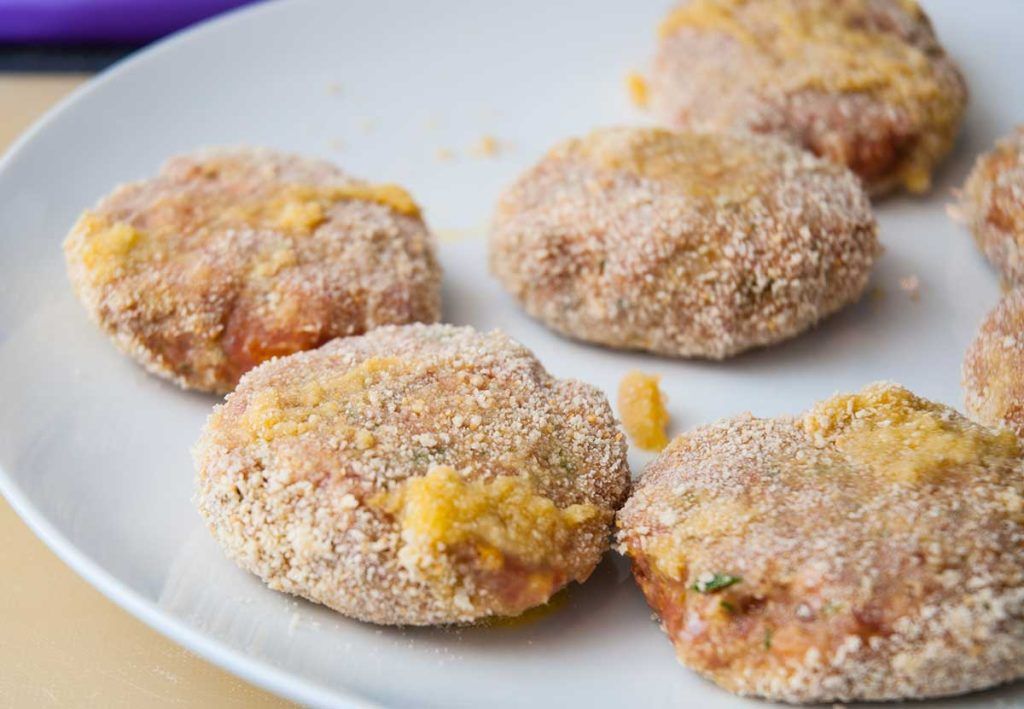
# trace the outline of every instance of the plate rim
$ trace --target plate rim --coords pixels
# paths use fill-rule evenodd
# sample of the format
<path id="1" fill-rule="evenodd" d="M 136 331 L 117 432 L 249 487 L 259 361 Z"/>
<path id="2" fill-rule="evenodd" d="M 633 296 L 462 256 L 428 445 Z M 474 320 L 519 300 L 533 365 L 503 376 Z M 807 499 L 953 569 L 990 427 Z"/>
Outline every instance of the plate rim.
<path id="1" fill-rule="evenodd" d="M 109 600 L 160 634 L 218 667 L 276 695 L 305 705 L 322 706 L 365 707 L 382 706 L 361 692 L 343 684 L 326 685 L 252 656 L 208 634 L 169 612 L 106 569 L 103 565 L 81 549 L 38 507 L 13 475 L 13 466 L 4 467 L 0 462 L 0 491 L 20 518 L 45 545 L 77 574 Z M 0 157 L 0 175 L 4 174 L 51 125 L 79 102 L 109 82 L 119 80 L 162 53 L 177 51 L 189 42 L 256 16 L 280 11 L 289 4 L 279 0 L 260 0 L 183 29 L 138 50 L 87 80 L 57 102 L 17 137 Z"/>

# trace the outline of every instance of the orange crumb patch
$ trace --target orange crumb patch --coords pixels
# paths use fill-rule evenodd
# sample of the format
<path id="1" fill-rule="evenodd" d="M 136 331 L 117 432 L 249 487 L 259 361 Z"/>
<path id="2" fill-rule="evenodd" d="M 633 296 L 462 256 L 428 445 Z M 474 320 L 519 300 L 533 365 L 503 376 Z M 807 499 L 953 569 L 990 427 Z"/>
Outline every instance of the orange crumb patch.
<path id="1" fill-rule="evenodd" d="M 319 201 L 308 200 L 310 201 L 288 201 L 281 205 L 277 218 L 277 225 L 284 229 L 304 233 L 310 233 L 326 219 L 324 207 Z"/>
<path id="2" fill-rule="evenodd" d="M 733 16 L 737 3 L 733 0 L 699 0 L 695 2 L 682 5 L 673 10 L 659 25 L 658 33 L 661 38 L 669 37 L 685 28 L 692 28 L 700 30 L 724 30 L 750 44 L 756 44 L 756 39 L 738 23 Z"/>
<path id="3" fill-rule="evenodd" d="M 105 283 L 117 277 L 125 265 L 130 254 L 143 238 L 143 234 L 128 224 L 121 222 L 110 222 L 104 218 L 87 211 L 80 218 L 73 228 L 73 232 L 81 235 L 80 257 L 82 262 L 96 283 Z"/>
<path id="4" fill-rule="evenodd" d="M 843 7 L 833 7 L 826 3 L 809 8 L 792 0 L 768 0 L 756 8 L 756 17 L 772 28 L 772 33 L 756 34 L 747 27 L 748 17 L 742 13 L 749 8 L 743 0 L 696 0 L 674 10 L 660 25 L 661 37 L 670 36 L 684 29 L 722 32 L 781 59 L 803 58 L 809 45 L 827 52 L 832 61 L 817 65 L 807 62 L 798 77 L 804 87 L 843 91 L 885 90 L 899 96 L 915 91 L 937 92 L 937 86 L 931 85 L 920 88 L 907 80 L 912 77 L 923 84 L 919 75 L 926 58 L 922 50 L 893 36 L 864 29 L 852 20 L 867 7 L 867 0 L 856 0 Z M 845 67 L 843 72 L 835 72 L 829 67 Z"/>
<path id="5" fill-rule="evenodd" d="M 786 91 L 862 92 L 873 94 L 919 116 L 921 120 L 936 127 L 944 142 L 951 142 L 962 111 L 961 101 L 948 98 L 941 82 L 929 68 L 929 56 L 926 50 L 892 32 L 878 31 L 865 26 L 859 19 L 869 11 L 870 0 L 851 0 L 841 3 L 805 3 L 798 0 L 765 0 L 751 4 L 743 0 L 691 0 L 671 12 L 660 25 L 659 33 L 663 39 L 684 31 L 719 33 L 729 37 L 769 60 L 766 65 L 788 68 L 782 79 Z M 924 193 L 931 185 L 931 159 L 912 156 L 900 171 L 901 180 L 910 193 Z M 921 10 L 913 0 L 904 0 L 900 3 L 907 12 L 920 18 Z"/>
<path id="6" fill-rule="evenodd" d="M 630 72 L 626 78 L 626 83 L 630 98 L 633 104 L 641 108 L 647 107 L 649 100 L 649 88 L 646 80 L 642 75 L 637 72 Z"/>
<path id="7" fill-rule="evenodd" d="M 401 525 L 404 544 L 403 557 L 415 566 L 424 567 L 436 563 L 442 550 L 461 544 L 473 544 L 485 568 L 497 570 L 503 567 L 505 554 L 531 564 L 541 564 L 564 548 L 573 528 L 598 516 L 600 511 L 591 504 L 574 504 L 560 510 L 552 500 L 538 493 L 528 476 L 501 476 L 491 481 L 469 480 L 451 466 L 434 466 L 425 476 L 411 478 L 395 491 L 378 496 L 373 502 L 397 517 Z"/>
<path id="8" fill-rule="evenodd" d="M 298 258 L 296 253 L 291 247 L 280 247 L 272 250 L 269 253 L 261 255 L 255 259 L 252 271 L 253 276 L 261 278 L 269 278 L 275 276 L 284 269 L 296 266 L 298 263 Z"/>
<path id="9" fill-rule="evenodd" d="M 972 462 L 992 458 L 1012 458 L 1021 454 L 1019 444 L 1013 433 L 965 425 L 947 416 L 945 408 L 916 396 L 904 389 L 885 385 L 873 385 L 856 394 L 835 396 L 816 405 L 803 419 L 803 428 L 820 447 L 830 443 L 854 460 L 866 465 L 887 481 L 908 484 L 938 483 L 954 471 Z"/>
<path id="10" fill-rule="evenodd" d="M 627 374 L 620 383 L 618 395 L 618 408 L 626 431 L 635 444 L 645 450 L 660 451 L 669 443 L 665 430 L 669 421 L 669 416 L 665 407 L 665 399 L 659 388 L 659 378 L 639 371 L 634 371 Z"/>
<path id="11" fill-rule="evenodd" d="M 279 203 L 275 206 L 277 210 L 279 225 L 286 228 L 292 227 L 301 230 L 310 230 L 326 219 L 325 210 L 333 203 L 346 200 L 360 200 L 374 202 L 384 205 L 401 214 L 409 216 L 417 216 L 421 213 L 419 207 L 408 192 L 403 188 L 394 184 L 369 184 L 354 183 L 327 187 L 318 187 L 303 185 L 294 185 L 286 189 Z"/>
<path id="12" fill-rule="evenodd" d="M 403 364 L 395 357 L 373 357 L 352 368 L 308 383 L 300 390 L 285 395 L 269 387 L 256 393 L 249 402 L 241 419 L 239 429 L 248 434 L 251 440 L 273 441 L 285 438 L 293 438 L 316 428 L 319 421 L 337 421 L 337 433 L 346 439 L 351 439 L 358 450 L 366 450 L 374 447 L 376 440 L 372 433 L 363 429 L 356 430 L 343 423 L 344 400 L 387 377 L 400 375 L 403 370 Z"/>
<path id="13" fill-rule="evenodd" d="M 419 207 L 408 192 L 398 185 L 389 183 L 379 184 L 354 182 L 327 186 L 300 184 L 283 185 L 267 198 L 238 204 L 224 211 L 224 222 L 239 222 L 247 225 L 282 229 L 296 235 L 309 235 L 328 219 L 328 210 L 337 203 L 349 200 L 359 200 L 381 204 L 402 215 L 416 217 L 420 215 Z"/>
<path id="14" fill-rule="evenodd" d="M 595 131 L 582 138 L 569 140 L 553 149 L 549 155 L 558 158 L 580 158 L 602 169 L 627 172 L 643 178 L 665 182 L 695 198 L 712 199 L 719 205 L 746 201 L 758 192 L 769 178 L 771 167 L 758 152 L 757 144 L 736 136 L 708 133 L 682 132 L 654 128 L 636 131 Z"/>

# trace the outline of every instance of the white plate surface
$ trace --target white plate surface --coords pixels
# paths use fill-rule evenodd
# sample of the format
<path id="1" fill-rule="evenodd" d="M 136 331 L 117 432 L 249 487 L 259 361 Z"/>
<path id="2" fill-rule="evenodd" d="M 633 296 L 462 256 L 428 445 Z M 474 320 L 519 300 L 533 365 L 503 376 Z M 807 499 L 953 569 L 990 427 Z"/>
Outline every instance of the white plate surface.
<path id="1" fill-rule="evenodd" d="M 191 505 L 193 473 L 188 451 L 215 399 L 165 385 L 122 357 L 87 320 L 65 280 L 60 243 L 78 213 L 119 182 L 151 175 L 166 156 L 201 145 L 248 143 L 332 158 L 354 174 L 408 185 L 441 236 L 446 320 L 484 328 L 501 327 L 531 347 L 555 375 L 583 378 L 613 393 L 621 374 L 634 367 L 662 375 L 676 431 L 749 409 L 759 415 L 800 412 L 818 398 L 880 379 L 894 379 L 927 396 L 958 406 L 960 360 L 979 320 L 998 298 L 997 278 L 942 209 L 977 153 L 1023 118 L 1024 2 L 937 0 L 926 4 L 948 49 L 961 61 L 973 99 L 963 137 L 927 200 L 898 197 L 877 206 L 886 251 L 873 280 L 882 291 L 787 344 L 719 364 L 680 361 L 604 350 L 563 340 L 526 318 L 487 274 L 483 233 L 498 190 L 555 141 L 596 125 L 644 120 L 627 104 L 622 77 L 649 57 L 655 25 L 668 1 L 483 2 L 391 0 L 373 3 L 296 0 L 256 6 L 173 38 L 120 65 L 78 92 L 32 130 L 0 165 L 0 487 L 18 511 L 60 556 L 109 596 L 155 627 L 220 665 L 291 698 L 318 705 L 465 706 L 664 706 L 725 707 L 758 705 L 728 695 L 677 665 L 621 558 L 609 558 L 585 586 L 573 588 L 562 610 L 534 623 L 502 628 L 451 630 L 380 629 L 344 619 L 324 609 L 271 592 L 224 558 Z M 965 705 L 1024 703 L 1024 686 L 1018 685 L 958 700 Z M 497 157 L 472 157 L 469 148 L 485 134 L 497 137 L 503 148 Z M 917 303 L 898 288 L 906 275 L 918 275 L 922 291 Z M 459 153 L 451 162 L 436 159 L 442 147 Z M 632 454 L 635 473 L 647 460 Z"/>

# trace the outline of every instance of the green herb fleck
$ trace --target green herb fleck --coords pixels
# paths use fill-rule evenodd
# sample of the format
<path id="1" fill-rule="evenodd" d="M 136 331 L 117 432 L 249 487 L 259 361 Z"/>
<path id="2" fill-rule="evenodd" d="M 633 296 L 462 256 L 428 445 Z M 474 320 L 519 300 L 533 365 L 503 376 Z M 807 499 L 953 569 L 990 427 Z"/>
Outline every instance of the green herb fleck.
<path id="1" fill-rule="evenodd" d="M 765 631 L 763 643 L 764 648 L 766 651 L 771 649 L 772 645 L 772 641 L 774 632 L 772 628 L 767 628 Z"/>
<path id="2" fill-rule="evenodd" d="M 742 577 L 735 576 L 728 574 L 716 573 L 710 576 L 706 575 L 699 576 L 695 583 L 691 586 L 691 590 L 701 593 L 713 593 L 729 587 L 740 582 Z"/>
<path id="3" fill-rule="evenodd" d="M 564 449 L 559 449 L 556 455 L 559 467 L 569 474 L 573 474 L 575 471 L 575 467 L 573 464 L 571 456 Z"/>
<path id="4" fill-rule="evenodd" d="M 834 615 L 842 610 L 842 603 L 837 602 L 833 601 L 828 601 L 824 606 L 822 610 L 826 616 L 830 616 Z"/>
<path id="5" fill-rule="evenodd" d="M 721 600 L 719 604 L 722 609 L 727 613 L 731 614 L 735 613 L 736 609 L 733 604 L 725 600 Z"/>

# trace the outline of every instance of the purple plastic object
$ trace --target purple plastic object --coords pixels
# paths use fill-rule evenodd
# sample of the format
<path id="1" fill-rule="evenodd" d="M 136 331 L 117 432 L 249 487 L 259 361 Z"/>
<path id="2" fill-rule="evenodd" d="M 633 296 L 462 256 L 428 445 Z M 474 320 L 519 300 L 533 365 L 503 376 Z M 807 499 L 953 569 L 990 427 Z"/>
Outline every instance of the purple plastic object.
<path id="1" fill-rule="evenodd" d="M 118 42 L 139 43 L 151 40 L 190 24 L 223 11 L 246 4 L 253 0 L 0 0 L 0 42 L 29 43 Z"/>

